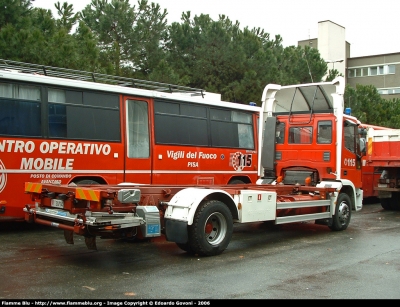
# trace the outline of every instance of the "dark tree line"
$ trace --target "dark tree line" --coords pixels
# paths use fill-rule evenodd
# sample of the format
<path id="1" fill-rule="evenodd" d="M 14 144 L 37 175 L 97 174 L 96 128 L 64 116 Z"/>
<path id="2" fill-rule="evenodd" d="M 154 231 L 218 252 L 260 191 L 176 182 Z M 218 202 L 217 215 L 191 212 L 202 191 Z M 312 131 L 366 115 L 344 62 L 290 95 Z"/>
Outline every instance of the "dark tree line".
<path id="1" fill-rule="evenodd" d="M 133 5 L 127 0 L 93 0 L 80 12 L 75 12 L 72 4 L 56 2 L 57 16 L 53 16 L 51 11 L 32 7 L 33 0 L 0 0 L 0 58 L 24 62 L 89 71 L 201 88 L 207 91 L 220 93 L 223 100 L 245 103 L 253 101 L 259 104 L 263 88 L 269 83 L 286 84 L 308 83 L 322 81 L 327 72 L 327 65 L 316 48 L 293 46 L 283 47 L 281 36 L 270 37 L 269 33 L 259 28 L 241 28 L 238 21 L 234 22 L 224 15 L 220 15 L 218 20 L 214 21 L 207 15 L 191 16 L 190 12 L 182 12 L 181 21 L 169 24 L 167 19 L 168 13 L 157 4 L 146 0 L 139 0 Z M 400 128 L 400 109 L 398 100 L 388 101 L 381 98 L 374 87 L 359 86 L 355 89 L 346 88 L 346 106 L 351 106 L 354 115 L 360 118 L 362 122 L 377 125 Z M 328 81 L 338 75 L 338 71 L 328 71 Z"/>

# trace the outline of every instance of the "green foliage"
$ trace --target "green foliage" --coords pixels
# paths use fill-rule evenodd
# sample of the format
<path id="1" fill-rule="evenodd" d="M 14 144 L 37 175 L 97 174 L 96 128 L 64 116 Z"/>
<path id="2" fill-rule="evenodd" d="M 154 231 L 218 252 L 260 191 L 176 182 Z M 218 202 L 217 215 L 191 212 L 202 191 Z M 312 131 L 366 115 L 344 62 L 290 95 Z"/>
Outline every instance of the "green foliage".
<path id="1" fill-rule="evenodd" d="M 400 99 L 387 100 L 382 98 L 375 87 L 371 85 L 364 86 L 358 84 L 355 89 L 347 85 L 345 92 L 345 108 L 351 108 L 351 114 L 359 119 L 362 123 L 393 128 L 400 128 Z"/>
<path id="2" fill-rule="evenodd" d="M 137 6 L 130 7 L 129 0 L 92 0 L 91 4 L 85 7 L 81 14 L 81 19 L 85 25 L 91 29 L 100 42 L 99 46 L 101 50 L 101 62 L 104 63 L 108 73 L 119 75 L 147 78 L 152 69 L 157 66 L 162 57 L 162 50 L 160 46 L 160 41 L 165 35 L 166 23 L 165 19 L 166 11 L 162 12 L 159 5 L 154 3 L 148 4 L 147 0 L 139 0 Z"/>
<path id="3" fill-rule="evenodd" d="M 192 20 L 189 12 L 182 14 L 182 22 L 172 24 L 169 28 L 169 39 L 166 46 L 168 51 L 167 60 L 179 76 L 187 76 L 186 80 L 190 80 L 188 85 L 203 88 L 208 91 L 221 93 L 224 100 L 246 103 L 250 101 L 259 102 L 263 88 L 269 83 L 289 84 L 311 82 L 315 80 L 320 81 L 326 72 L 326 64 L 321 58 L 318 51 L 312 48 L 291 47 L 283 48 L 281 36 L 277 36 L 271 40 L 270 35 L 259 28 L 241 30 L 239 22 L 234 23 L 225 16 L 220 14 L 218 21 L 214 21 L 207 15 L 195 16 Z"/>
<path id="4" fill-rule="evenodd" d="M 284 58 L 286 62 L 283 70 L 285 74 L 285 81 L 280 83 L 285 85 L 289 84 L 304 83 L 316 82 L 320 82 L 325 74 L 326 70 L 326 65 L 324 61 L 321 57 L 317 49 L 306 46 L 304 48 L 299 46 L 295 47 L 291 46 L 286 48 L 285 49 L 285 54 Z"/>
<path id="5" fill-rule="evenodd" d="M 7 9 L 0 11 L 0 20 L 10 20 L 7 24 L 1 27 L 0 32 L 0 58 L 45 65 L 77 69 L 87 69 L 95 67 L 94 60 L 98 60 L 99 56 L 98 42 L 90 33 L 89 29 L 82 29 L 73 35 L 69 33 L 77 21 L 78 15 L 73 13 L 73 6 L 66 3 L 62 6 L 58 2 L 56 6 L 62 19 L 56 20 L 54 19 L 50 10 L 46 10 L 39 8 L 31 9 L 31 1 L 20 1 L 4 0 L 14 5 L 9 5 L 3 6 Z"/>
<path id="6" fill-rule="evenodd" d="M 335 78 L 339 76 L 343 76 L 338 70 L 334 69 L 328 71 L 328 74 L 325 80 L 327 81 L 331 81 L 335 79 Z"/>
<path id="7" fill-rule="evenodd" d="M 0 29 L 8 25 L 14 25 L 18 29 L 26 27 L 26 22 L 29 22 L 29 15 L 31 10 L 32 2 L 31 0 L 0 0 Z"/>
<path id="8" fill-rule="evenodd" d="M 57 25 L 59 28 L 63 28 L 70 32 L 79 19 L 80 14 L 78 13 L 74 13 L 73 10 L 73 5 L 67 5 L 69 4 L 65 1 L 61 7 L 60 1 L 55 4 L 55 8 L 57 9 L 58 14 L 61 18 L 57 20 Z"/>

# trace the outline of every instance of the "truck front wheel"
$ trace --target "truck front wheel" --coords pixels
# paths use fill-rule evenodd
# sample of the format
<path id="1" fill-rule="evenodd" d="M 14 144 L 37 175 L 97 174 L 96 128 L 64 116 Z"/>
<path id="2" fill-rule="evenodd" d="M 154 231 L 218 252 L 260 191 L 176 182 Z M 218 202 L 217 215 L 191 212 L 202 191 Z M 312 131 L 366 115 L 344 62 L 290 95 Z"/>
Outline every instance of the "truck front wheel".
<path id="1" fill-rule="evenodd" d="M 231 212 L 225 204 L 216 200 L 204 200 L 199 206 L 194 217 L 193 224 L 188 227 L 188 243 L 184 250 L 186 250 L 193 254 L 197 254 L 201 256 L 212 256 L 220 254 L 226 249 L 232 237 L 233 231 L 233 220 Z"/>
<path id="2" fill-rule="evenodd" d="M 348 226 L 350 222 L 351 216 L 351 211 L 352 209 L 350 197 L 346 194 L 344 193 L 340 193 L 337 199 L 335 211 L 335 214 L 332 218 L 332 225 L 328 227 L 332 230 L 337 231 L 345 230 Z"/>

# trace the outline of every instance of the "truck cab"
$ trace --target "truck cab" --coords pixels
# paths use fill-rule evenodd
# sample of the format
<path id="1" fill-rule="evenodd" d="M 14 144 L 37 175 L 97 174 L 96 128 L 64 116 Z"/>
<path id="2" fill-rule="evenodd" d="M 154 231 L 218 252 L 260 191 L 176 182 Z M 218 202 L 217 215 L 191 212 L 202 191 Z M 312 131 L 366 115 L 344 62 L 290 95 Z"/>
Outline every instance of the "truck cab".
<path id="1" fill-rule="evenodd" d="M 259 183 L 292 184 L 314 186 L 320 186 L 342 184 L 341 191 L 347 190 L 355 205 L 355 209 L 360 210 L 362 206 L 363 193 L 362 186 L 362 154 L 358 130 L 360 123 L 354 116 L 344 114 L 344 77 L 339 77 L 329 82 L 283 86 L 271 84 L 266 86 L 263 93 L 260 132 L 262 145 L 260 143 L 261 153 L 259 171 L 260 178 Z"/>

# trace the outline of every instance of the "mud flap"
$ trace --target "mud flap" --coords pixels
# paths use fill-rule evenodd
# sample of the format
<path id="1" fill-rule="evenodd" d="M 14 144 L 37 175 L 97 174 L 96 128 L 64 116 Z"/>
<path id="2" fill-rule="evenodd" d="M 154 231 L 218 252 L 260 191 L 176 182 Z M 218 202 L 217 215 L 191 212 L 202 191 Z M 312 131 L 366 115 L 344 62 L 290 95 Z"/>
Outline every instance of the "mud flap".
<path id="1" fill-rule="evenodd" d="M 93 250 L 97 250 L 96 241 L 96 236 L 85 236 L 85 242 L 88 249 Z"/>
<path id="2" fill-rule="evenodd" d="M 70 244 L 74 244 L 73 235 L 73 231 L 68 230 L 64 230 L 64 237 L 66 241 L 66 243 Z"/>

